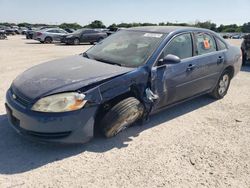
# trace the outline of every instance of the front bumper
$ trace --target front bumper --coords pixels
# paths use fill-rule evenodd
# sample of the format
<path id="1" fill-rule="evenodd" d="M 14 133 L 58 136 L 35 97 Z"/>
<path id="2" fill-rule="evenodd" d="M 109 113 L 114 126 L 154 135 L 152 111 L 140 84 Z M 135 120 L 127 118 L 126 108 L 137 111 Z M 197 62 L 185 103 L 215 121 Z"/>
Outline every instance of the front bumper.
<path id="1" fill-rule="evenodd" d="M 91 107 L 87 107 L 80 110 L 70 112 L 58 113 L 47 113 L 35 112 L 24 106 L 12 97 L 11 91 L 9 90 L 6 96 L 6 108 L 8 119 L 13 128 L 20 134 L 28 138 L 42 142 L 65 143 L 84 143 L 90 140 L 94 135 L 94 115 L 97 109 L 95 106 Z"/>
<path id="2" fill-rule="evenodd" d="M 61 39 L 62 44 L 63 43 L 70 44 L 74 44 L 74 38 L 63 38 L 65 39 Z"/>

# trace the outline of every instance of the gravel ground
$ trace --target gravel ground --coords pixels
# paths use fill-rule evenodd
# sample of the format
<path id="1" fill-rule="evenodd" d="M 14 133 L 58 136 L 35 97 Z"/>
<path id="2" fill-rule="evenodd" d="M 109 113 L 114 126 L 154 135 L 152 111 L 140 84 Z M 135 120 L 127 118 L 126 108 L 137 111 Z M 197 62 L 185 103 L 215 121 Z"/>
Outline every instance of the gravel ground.
<path id="1" fill-rule="evenodd" d="M 16 134 L 8 124 L 4 108 L 4 95 L 12 80 L 19 74 L 29 67 L 45 61 L 79 53 L 90 47 L 89 45 L 72 46 L 40 44 L 31 40 L 27 40 L 19 36 L 14 36 L 0 42 L 0 134 L 0 187 L 103 187 L 242 187 L 250 187 L 250 119 L 249 115 L 250 107 L 250 75 L 250 67 L 244 67 L 232 82 L 227 96 L 222 100 L 216 101 L 205 96 L 195 99 L 162 112 L 151 117 L 149 121 L 143 126 L 136 126 L 131 128 L 112 139 L 96 138 L 87 144 L 75 146 L 64 146 L 42 145 L 28 141 Z M 240 46 L 240 40 L 232 40 L 228 42 Z"/>

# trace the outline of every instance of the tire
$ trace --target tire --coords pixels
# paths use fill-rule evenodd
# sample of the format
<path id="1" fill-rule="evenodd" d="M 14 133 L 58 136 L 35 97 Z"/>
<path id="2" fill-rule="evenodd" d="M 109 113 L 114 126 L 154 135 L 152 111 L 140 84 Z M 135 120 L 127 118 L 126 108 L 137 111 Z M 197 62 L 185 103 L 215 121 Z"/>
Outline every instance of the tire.
<path id="1" fill-rule="evenodd" d="M 94 45 L 94 42 L 90 42 L 91 45 Z"/>
<path id="2" fill-rule="evenodd" d="M 50 37 L 46 37 L 44 41 L 44 43 L 50 44 L 51 42 L 52 44 L 53 39 Z"/>
<path id="3" fill-rule="evenodd" d="M 231 79 L 231 75 L 229 71 L 227 70 L 225 70 L 220 77 L 220 78 L 215 88 L 210 94 L 213 98 L 217 99 L 221 99 L 226 95 L 230 85 Z"/>
<path id="4" fill-rule="evenodd" d="M 243 53 L 242 58 L 242 66 L 245 66 L 246 64 L 247 59 L 246 58 L 246 54 Z"/>
<path id="5" fill-rule="evenodd" d="M 112 137 L 116 135 L 128 127 L 142 117 L 144 111 L 144 107 L 140 102 L 140 101 L 133 97 L 129 97 L 129 98 L 123 100 L 118 103 L 111 108 L 104 117 L 101 122 L 101 129 L 104 135 L 108 138 Z"/>
<path id="6" fill-rule="evenodd" d="M 80 44 L 80 40 L 77 38 L 75 38 L 73 42 L 74 45 L 79 45 Z"/>

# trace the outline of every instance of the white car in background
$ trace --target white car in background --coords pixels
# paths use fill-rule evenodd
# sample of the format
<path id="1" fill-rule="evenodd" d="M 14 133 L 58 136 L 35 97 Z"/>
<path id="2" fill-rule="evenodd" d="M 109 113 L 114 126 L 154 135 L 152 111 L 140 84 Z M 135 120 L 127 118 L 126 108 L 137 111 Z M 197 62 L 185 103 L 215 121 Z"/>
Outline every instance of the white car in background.
<path id="1" fill-rule="evenodd" d="M 45 28 L 47 29 L 40 30 L 35 32 L 33 38 L 34 39 L 40 41 L 42 43 L 51 43 L 55 41 L 60 41 L 63 36 L 69 33 L 64 30 L 59 28 Z"/>

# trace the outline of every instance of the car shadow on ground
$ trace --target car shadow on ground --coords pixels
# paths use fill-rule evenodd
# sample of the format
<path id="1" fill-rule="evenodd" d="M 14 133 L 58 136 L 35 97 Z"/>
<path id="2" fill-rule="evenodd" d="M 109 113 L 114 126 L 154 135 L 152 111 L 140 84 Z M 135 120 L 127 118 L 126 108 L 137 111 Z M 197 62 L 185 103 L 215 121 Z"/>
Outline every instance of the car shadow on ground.
<path id="1" fill-rule="evenodd" d="M 241 71 L 248 72 L 250 72 L 250 64 L 248 63 L 247 65 L 243 66 L 242 65 Z"/>
<path id="2" fill-rule="evenodd" d="M 88 43 L 81 43 L 77 45 L 72 44 L 58 43 L 53 43 L 57 46 L 72 46 L 70 47 L 75 46 L 86 46 L 87 45 L 88 46 L 92 44 Z"/>
<path id="3" fill-rule="evenodd" d="M 27 42 L 24 44 L 40 44 L 41 45 L 45 43 L 42 43 L 38 42 L 40 41 L 35 41 L 33 42 Z"/>
<path id="4" fill-rule="evenodd" d="M 100 153 L 110 150 L 114 148 L 120 148 L 127 147 L 134 137 L 137 137 L 140 133 L 144 131 L 160 124 L 171 120 L 198 109 L 199 108 L 208 105 L 216 100 L 203 96 L 176 106 L 151 116 L 149 121 L 145 122 L 144 125 L 137 125 L 132 127 L 121 133 L 115 137 L 110 139 L 106 139 L 100 136 L 94 139 L 88 143 L 81 145 L 59 145 L 41 144 L 27 140 L 17 134 L 10 126 L 7 119 L 7 115 L 0 115 L 0 136 L 1 140 L 0 145 L 0 174 L 16 174 L 29 171 L 40 167 L 52 162 L 60 160 L 72 156 L 74 156 L 86 151 Z"/>

